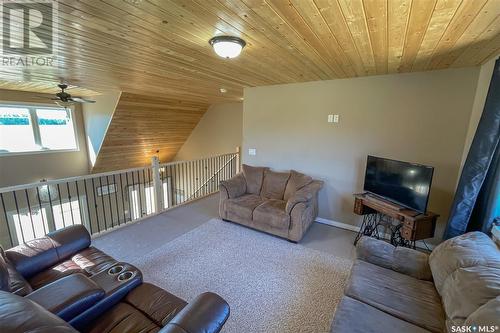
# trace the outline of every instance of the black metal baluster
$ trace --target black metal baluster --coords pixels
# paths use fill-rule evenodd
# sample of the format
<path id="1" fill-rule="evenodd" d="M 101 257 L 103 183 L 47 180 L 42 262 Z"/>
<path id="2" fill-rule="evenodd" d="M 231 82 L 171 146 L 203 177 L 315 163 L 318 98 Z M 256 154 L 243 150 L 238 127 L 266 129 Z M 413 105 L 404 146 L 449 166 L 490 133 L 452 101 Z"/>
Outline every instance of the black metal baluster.
<path id="1" fill-rule="evenodd" d="M 44 217 L 42 205 L 40 197 L 38 185 L 36 188 L 38 202 L 40 214 L 41 216 L 44 233 L 45 234 L 47 234 L 47 231 L 45 225 L 45 219 Z"/>
<path id="2" fill-rule="evenodd" d="M 2 205 L 4 212 L 5 220 L 7 228 L 8 234 L 9 234 L 9 238 L 11 245 L 11 246 L 15 246 L 14 245 L 12 237 L 12 233 L 11 232 L 9 223 L 8 218 L 7 211 L 5 205 L 3 194 L 4 193 L 0 193 L 0 197 L 2 204 Z"/>
<path id="3" fill-rule="evenodd" d="M 83 211 L 81 205 L 82 207 L 80 200 L 80 194 L 78 184 L 78 180 L 75 181 L 75 186 L 77 194 L 77 200 L 79 209 L 80 217 L 80 221 L 81 225 L 84 225 L 84 216 Z"/>
<path id="4" fill-rule="evenodd" d="M 88 193 L 87 185 L 87 181 L 85 178 L 83 181 L 84 183 L 85 195 L 87 207 L 87 209 L 89 220 L 90 233 L 93 234 L 92 221 L 90 209 L 89 204 L 89 198 L 90 200 Z M 95 205 L 95 202 L 94 203 Z"/>
<path id="5" fill-rule="evenodd" d="M 124 190 L 123 186 L 122 173 L 119 174 L 120 186 L 121 196 L 123 217 L 124 221 L 125 224 L 126 222 L 125 204 L 124 195 Z"/>
<path id="6" fill-rule="evenodd" d="M 94 178 L 92 178 L 92 185 L 93 191 L 94 205 L 96 216 L 98 231 L 99 234 L 100 232 L 100 226 L 98 210 L 97 194 L 97 190 L 95 186 Z"/>
<path id="7" fill-rule="evenodd" d="M 140 216 L 142 219 L 143 215 L 143 210 L 142 199 L 141 186 L 141 182 L 139 170 L 137 170 L 138 188 L 138 192 L 137 190 L 139 202 L 139 210 Z"/>
<path id="8" fill-rule="evenodd" d="M 36 234 L 34 227 L 34 225 L 32 215 L 31 205 L 30 203 L 27 189 L 25 189 L 25 194 L 28 207 L 29 213 L 31 224 L 32 229 L 33 233 L 33 238 L 35 238 L 37 237 Z"/>
<path id="9" fill-rule="evenodd" d="M 54 229 L 56 229 L 55 222 L 55 218 L 56 220 L 54 213 L 52 201 L 52 198 L 50 190 L 50 185 L 44 185 L 48 188 L 47 189 L 49 200 L 49 204 L 51 212 L 53 224 L 54 225 Z M 49 227 L 49 232 L 50 230 L 50 225 Z"/>
<path id="10" fill-rule="evenodd" d="M 22 221 L 21 223 L 19 208 L 16 193 L 16 191 L 12 191 L 15 203 L 16 210 L 18 218 L 19 225 L 21 233 L 22 239 L 22 243 L 26 242 L 25 241 L 23 230 Z"/>
<path id="11" fill-rule="evenodd" d="M 108 176 L 105 176 L 106 181 L 107 195 L 110 211 L 111 220 L 112 228 L 114 228 L 114 220 L 112 206 L 111 200 L 111 196 L 109 184 L 109 180 Z M 104 193 L 102 190 L 101 193 L 104 197 Z"/>
<path id="12" fill-rule="evenodd" d="M 99 180 L 99 184 L 101 191 L 101 204 L 103 213 L 104 223 L 104 230 L 106 230 L 108 229 L 107 220 L 105 209 L 104 198 L 104 193 L 102 183 L 102 178 L 100 175 Z M 97 194 L 98 194 L 97 188 L 96 190 Z"/>
<path id="13" fill-rule="evenodd" d="M 62 218 L 63 226 L 66 227 L 64 215 L 62 200 L 61 195 L 60 188 L 59 184 L 57 184 L 58 196 L 59 196 L 60 208 Z M 50 188 L 49 191 L 50 193 Z"/>
<path id="14" fill-rule="evenodd" d="M 128 201 L 128 208 L 130 221 L 132 221 L 132 203 L 130 199 L 130 195 L 128 179 L 128 172 L 126 172 L 126 189 Z"/>
<path id="15" fill-rule="evenodd" d="M 69 186 L 69 182 L 66 182 L 68 195 L 68 199 L 70 208 L 71 217 L 72 221 L 72 225 L 74 225 L 74 219 L 72 207 L 71 198 L 70 190 Z"/>
<path id="16" fill-rule="evenodd" d="M 118 197 L 118 188 L 117 186 L 115 174 L 113 174 L 113 179 L 115 190 L 115 203 L 116 207 L 117 219 L 118 225 L 120 225 L 120 216 L 119 212 Z"/>

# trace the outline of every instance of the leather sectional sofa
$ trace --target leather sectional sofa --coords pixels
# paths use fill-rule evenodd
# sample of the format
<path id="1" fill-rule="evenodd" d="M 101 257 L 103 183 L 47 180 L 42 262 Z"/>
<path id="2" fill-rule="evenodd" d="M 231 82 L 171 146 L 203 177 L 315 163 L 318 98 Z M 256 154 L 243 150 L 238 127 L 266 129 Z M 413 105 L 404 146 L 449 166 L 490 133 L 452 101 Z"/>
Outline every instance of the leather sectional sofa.
<path id="1" fill-rule="evenodd" d="M 289 172 L 275 172 L 263 167 L 257 167 L 242 165 L 242 172 L 228 180 L 220 182 L 220 193 L 219 214 L 222 219 L 234 222 L 296 242 L 300 241 L 316 217 L 318 210 L 318 193 L 324 182 L 315 180 L 308 176 L 293 170 Z"/>
<path id="2" fill-rule="evenodd" d="M 500 249 L 485 233 L 471 232 L 446 241 L 435 248 L 430 255 L 402 247 L 395 247 L 383 241 L 363 236 L 358 243 L 356 249 L 357 259 L 352 268 L 350 278 L 345 289 L 345 295 L 337 307 L 331 329 L 331 333 L 358 333 L 371 332 L 375 333 L 398 332 L 418 333 L 431 332 L 495 332 L 500 326 Z"/>
<path id="3" fill-rule="evenodd" d="M 92 246 L 90 236 L 84 226 L 73 226 L 50 233 L 46 236 L 8 250 L 0 254 L 0 332 L 82 332 L 103 333 L 162 332 L 176 333 L 219 332 L 229 315 L 229 306 L 221 297 L 212 293 L 204 293 L 189 304 L 183 300 L 154 285 L 143 282 L 140 270 L 130 264 L 119 262 Z"/>

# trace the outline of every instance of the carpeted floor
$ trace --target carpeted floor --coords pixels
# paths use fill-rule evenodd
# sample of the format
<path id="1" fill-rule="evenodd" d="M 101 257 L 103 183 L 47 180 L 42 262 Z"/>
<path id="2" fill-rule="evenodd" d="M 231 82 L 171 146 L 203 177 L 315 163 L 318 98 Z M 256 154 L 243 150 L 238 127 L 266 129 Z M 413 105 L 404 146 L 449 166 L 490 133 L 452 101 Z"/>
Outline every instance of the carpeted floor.
<path id="1" fill-rule="evenodd" d="M 231 333 L 261 332 L 265 333 L 292 332 L 328 332 L 334 311 L 342 295 L 351 264 L 350 260 L 340 258 L 237 225 L 213 219 L 193 230 L 167 243 L 146 255 L 127 259 L 142 270 L 145 280 L 160 286 L 172 293 L 189 301 L 204 291 L 211 291 L 217 293 L 227 300 L 231 307 L 231 315 L 222 332 Z M 109 251 L 111 255 L 119 256 Z"/>

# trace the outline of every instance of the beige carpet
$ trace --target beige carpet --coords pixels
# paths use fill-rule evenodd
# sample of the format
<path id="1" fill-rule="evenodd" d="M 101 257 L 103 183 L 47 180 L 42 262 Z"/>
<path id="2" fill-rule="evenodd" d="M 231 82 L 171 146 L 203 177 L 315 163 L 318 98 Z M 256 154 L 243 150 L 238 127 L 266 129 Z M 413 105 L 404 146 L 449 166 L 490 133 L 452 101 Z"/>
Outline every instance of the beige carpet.
<path id="1" fill-rule="evenodd" d="M 284 332 L 328 332 L 335 309 L 342 295 L 352 261 L 339 258 L 234 224 L 213 219 L 197 228 L 169 242 L 145 256 L 132 260 L 143 272 L 146 281 L 151 282 L 188 301 L 205 291 L 211 291 L 217 293 L 227 300 L 231 308 L 231 315 L 222 332 L 240 333 L 253 332 L 273 333 Z"/>

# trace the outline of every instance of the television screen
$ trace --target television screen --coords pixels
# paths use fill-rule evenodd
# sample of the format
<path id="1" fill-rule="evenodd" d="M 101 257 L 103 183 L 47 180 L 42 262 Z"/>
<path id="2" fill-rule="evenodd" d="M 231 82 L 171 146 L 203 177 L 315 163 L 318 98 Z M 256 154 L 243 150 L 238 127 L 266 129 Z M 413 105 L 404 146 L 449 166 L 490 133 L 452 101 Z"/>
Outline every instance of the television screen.
<path id="1" fill-rule="evenodd" d="M 433 167 L 410 163 L 382 158 L 368 155 L 365 177 L 364 190 L 380 196 L 401 205 L 422 213 L 426 213 L 430 188 L 433 175 Z"/>

